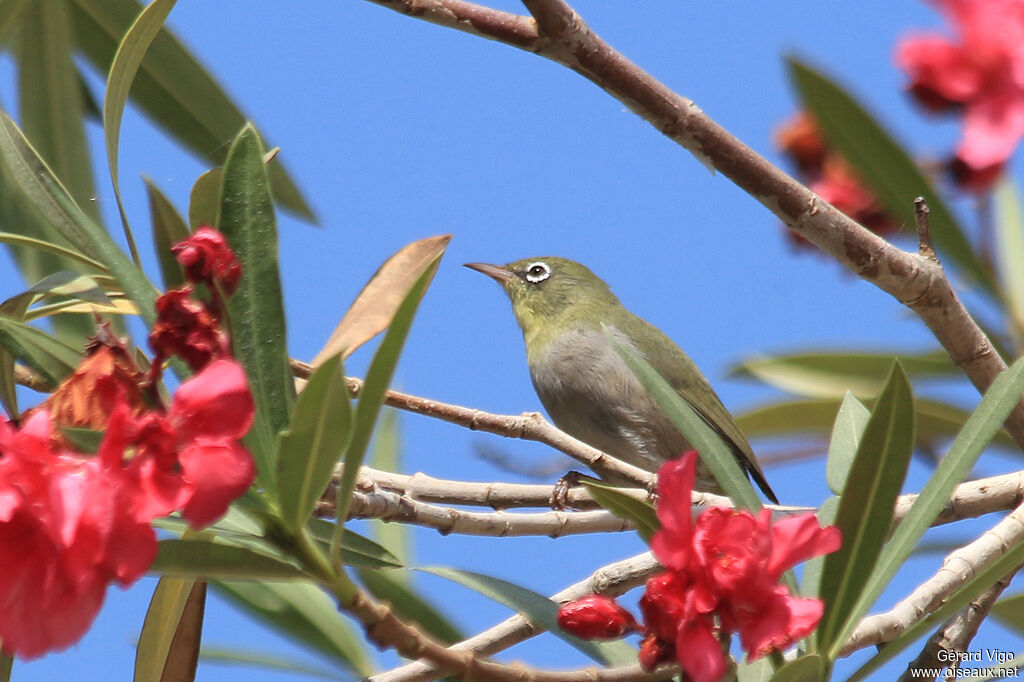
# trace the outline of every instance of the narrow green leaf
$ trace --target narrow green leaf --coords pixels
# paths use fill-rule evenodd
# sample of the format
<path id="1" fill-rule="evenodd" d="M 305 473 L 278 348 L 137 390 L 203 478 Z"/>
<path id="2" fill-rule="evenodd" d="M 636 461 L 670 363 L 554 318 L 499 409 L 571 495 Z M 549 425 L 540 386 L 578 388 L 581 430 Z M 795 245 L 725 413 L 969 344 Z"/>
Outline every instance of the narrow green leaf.
<path id="1" fill-rule="evenodd" d="M 172 246 L 190 236 L 189 229 L 170 201 L 148 178 L 144 178 L 151 215 L 153 235 L 157 258 L 160 266 L 165 290 L 181 287 L 185 282 L 183 270 L 171 250 Z"/>
<path id="2" fill-rule="evenodd" d="M 217 534 L 218 542 L 244 547 L 258 553 L 270 556 L 285 562 L 290 560 L 277 546 L 270 543 L 263 535 L 263 529 L 253 518 L 239 508 L 241 504 L 237 503 L 228 509 L 228 514 L 208 529 Z M 400 568 L 405 565 L 388 550 L 370 539 L 346 529 L 342 545 L 342 556 L 346 565 L 358 566 L 376 569 L 381 568 Z M 314 517 L 307 523 L 307 529 L 318 544 L 325 548 L 329 545 L 334 531 L 334 524 Z M 165 517 L 154 520 L 153 525 L 158 528 L 179 534 L 185 533 L 187 526 L 181 518 Z"/>
<path id="3" fill-rule="evenodd" d="M 195 582 L 193 578 L 173 577 L 161 577 L 150 601 L 137 647 L 133 679 L 137 682 L 147 682 L 161 679 L 174 636 L 177 630 L 183 609 Z"/>
<path id="4" fill-rule="evenodd" d="M 332 561 L 336 561 L 338 557 L 337 551 L 343 524 L 347 517 L 352 495 L 359 469 L 362 465 L 381 407 L 418 306 L 436 271 L 443 253 L 439 252 L 434 262 L 425 269 L 410 289 L 397 309 L 384 337 L 372 360 L 356 406 L 352 435 L 345 453 L 344 464 L 336 498 L 336 506 L 338 523 L 331 553 Z"/>
<path id="5" fill-rule="evenodd" d="M 189 226 L 193 231 L 204 225 L 215 225 L 219 208 L 221 191 L 223 183 L 223 168 L 217 167 L 206 171 L 199 176 L 194 184 L 190 193 L 189 210 Z"/>
<path id="6" fill-rule="evenodd" d="M 8 114 L 0 111 L 0 160 L 23 194 L 49 223 L 74 246 L 86 255 L 99 261 L 118 279 L 127 295 L 135 302 L 141 317 L 150 325 L 154 320 L 155 288 L 113 241 L 104 229 L 95 223 L 78 207 L 65 189 L 27 141 Z"/>
<path id="7" fill-rule="evenodd" d="M 76 452 L 83 454 L 93 454 L 97 453 L 105 432 L 86 428 L 66 427 L 59 427 L 62 434 L 66 441 L 70 443 Z"/>
<path id="8" fill-rule="evenodd" d="M 422 567 L 415 569 L 450 580 L 479 593 L 522 614 L 536 625 L 550 632 L 586 655 L 606 666 L 627 665 L 636 662 L 637 650 L 623 641 L 599 642 L 582 640 L 561 630 L 557 623 L 558 604 L 545 596 L 504 580 L 481 574 L 447 567 Z"/>
<path id="9" fill-rule="evenodd" d="M 991 613 L 996 619 L 1005 626 L 1016 631 L 1017 634 L 1024 637 L 1024 593 L 1011 596 L 1005 597 L 997 601 L 993 607 Z"/>
<path id="10" fill-rule="evenodd" d="M 405 566 L 403 559 L 396 555 L 389 549 L 371 539 L 346 528 L 342 536 L 341 557 L 344 565 L 374 569 L 380 569 L 401 568 Z M 335 532 L 335 524 L 322 519 L 312 518 L 307 524 L 307 529 L 315 541 L 325 549 L 329 547 Z"/>
<path id="11" fill-rule="evenodd" d="M 47 276 L 28 289 L 25 293 L 49 295 L 66 296 L 79 300 L 104 305 L 112 305 L 112 302 L 94 278 L 73 272 L 62 271 Z"/>
<path id="12" fill-rule="evenodd" d="M 853 610 L 871 575 L 891 526 L 895 502 L 904 481 L 914 445 L 913 397 L 905 374 L 896 361 L 889 379 L 873 410 L 862 437 L 843 489 L 835 524 L 842 531 L 842 546 L 825 558 L 820 594 L 825 606 L 825 611 L 817 631 L 819 652 L 825 653 L 828 660 L 833 660 L 843 643 L 840 634 L 846 630 L 847 624 L 860 619 Z"/>
<path id="13" fill-rule="evenodd" d="M 23 362 L 37 372 L 47 383 L 49 388 L 55 388 L 60 381 L 77 367 L 81 359 L 81 352 L 56 339 L 40 330 L 4 316 L 0 315 L 0 345 L 16 359 Z"/>
<path id="14" fill-rule="evenodd" d="M 1014 324 L 1018 337 L 1024 336 L 1024 211 L 1021 204 L 1021 199 L 1014 183 L 1009 178 L 1005 178 L 997 184 L 994 194 L 995 203 L 994 224 L 997 243 L 992 250 L 998 265 L 998 272 L 1007 310 Z"/>
<path id="15" fill-rule="evenodd" d="M 1024 358 L 1020 358 L 996 378 L 950 448 L 888 542 L 852 611 L 852 620 L 840 634 L 838 641 L 843 643 L 859 620 L 871 607 L 901 568 L 931 524 L 948 502 L 954 488 L 968 476 L 979 456 L 1019 401 L 1024 390 Z"/>
<path id="16" fill-rule="evenodd" d="M 380 416 L 374 436 L 370 456 L 370 465 L 378 470 L 397 472 L 401 471 L 401 436 L 399 426 L 399 412 L 394 409 L 385 409 Z M 386 547 L 406 565 L 413 562 L 413 534 L 410 524 L 391 523 L 376 519 L 369 521 L 373 537 L 382 545 Z M 404 572 L 394 572 L 389 576 L 398 582 L 404 580 L 408 574 Z"/>
<path id="17" fill-rule="evenodd" d="M 847 392 L 840 406 L 832 432 L 826 468 L 826 480 L 832 492 L 838 495 L 843 489 L 849 470 L 857 451 L 865 427 L 870 417 L 870 411 L 851 394 Z"/>
<path id="18" fill-rule="evenodd" d="M 83 103 L 80 84 L 72 53 L 73 46 L 68 8 L 65 2 L 31 2 L 21 15 L 20 34 L 21 39 L 18 53 L 19 111 L 25 135 L 77 202 L 93 220 L 99 221 L 96 191 L 83 121 Z"/>
<path id="19" fill-rule="evenodd" d="M 807 435 L 825 436 L 833 426 L 837 412 L 841 404 L 837 399 L 787 401 L 766 405 L 736 416 L 736 422 L 749 437 Z M 948 439 L 954 438 L 970 416 L 969 412 L 953 405 L 926 399 L 915 399 L 916 441 L 920 447 L 936 448 Z M 1004 428 L 997 433 L 993 444 L 1008 449 L 1007 454 L 1020 456 L 1019 450 Z"/>
<path id="20" fill-rule="evenodd" d="M 0 42 L 7 39 L 11 30 L 20 24 L 21 16 L 22 11 L 27 4 L 27 0 L 6 0 L 0 3 Z"/>
<path id="21" fill-rule="evenodd" d="M 279 495 L 283 521 L 294 530 L 301 529 L 312 514 L 317 502 L 329 484 L 335 467 L 343 452 L 352 433 L 351 401 L 341 366 L 340 356 L 335 356 L 313 371 L 297 400 L 289 429 L 279 435 L 277 457 Z"/>
<path id="22" fill-rule="evenodd" d="M 110 274 L 103 264 L 76 251 L 42 239 L 30 236 L 5 232 L 0 232 L 0 243 L 11 245 L 22 246 L 42 251 L 75 261 L 99 273 Z"/>
<path id="23" fill-rule="evenodd" d="M 308 582 L 225 582 L 211 583 L 221 594 L 270 627 L 288 637 L 296 644 L 310 650 L 317 651 L 360 677 L 368 677 L 375 671 L 361 637 L 338 611 L 335 603 L 317 586 Z"/>
<path id="24" fill-rule="evenodd" d="M 264 145 L 254 127 L 246 125 L 232 143 L 225 166 L 218 226 L 228 239 L 242 265 L 242 276 L 238 288 L 228 303 L 235 354 L 245 367 L 257 407 L 256 421 L 246 440 L 255 458 L 259 474 L 258 483 L 272 495 L 276 495 L 276 461 L 277 435 L 288 426 L 295 398 L 295 389 L 290 370 L 287 349 L 285 319 L 278 268 L 277 233 L 267 174 L 262 158 Z"/>
<path id="25" fill-rule="evenodd" d="M 914 226 L 914 199 L 923 196 L 930 210 L 930 233 L 937 248 L 948 261 L 954 263 L 992 297 L 999 301 L 999 290 L 989 270 L 982 264 L 950 210 L 914 161 L 854 98 L 825 76 L 799 60 L 791 57 L 787 59 L 789 73 L 804 106 L 812 115 L 822 130 L 828 143 L 853 167 L 859 179 L 871 189 L 888 214 L 904 225 Z"/>
<path id="26" fill-rule="evenodd" d="M 338 670 L 330 670 L 310 665 L 304 661 L 269 655 L 254 652 L 204 646 L 200 651 L 200 660 L 206 662 L 227 665 L 250 666 L 268 670 L 278 671 L 319 678 L 334 682 L 351 680 L 355 682 L 356 678 L 351 676 L 339 677 Z"/>
<path id="27" fill-rule="evenodd" d="M 768 384 L 797 395 L 816 398 L 840 398 L 848 391 L 859 397 L 873 398 L 883 389 L 893 360 L 898 358 L 909 376 L 924 379 L 956 376 L 959 371 L 943 350 L 916 355 L 893 353 L 833 353 L 821 352 L 786 354 L 772 357 L 761 357 L 745 360 L 731 370 L 731 375 L 758 379 Z"/>
<path id="28" fill-rule="evenodd" d="M 821 682 L 828 678 L 827 672 L 828 668 L 827 661 L 819 655 L 813 653 L 804 655 L 787 663 L 777 670 L 775 674 L 770 678 L 771 682 Z"/>
<path id="29" fill-rule="evenodd" d="M 690 444 L 698 451 L 701 462 L 707 466 L 715 480 L 725 492 L 739 507 L 757 511 L 762 505 L 745 472 L 737 461 L 732 450 L 717 433 L 633 347 L 624 345 L 605 328 L 605 334 L 614 347 L 648 392 Z"/>
<path id="30" fill-rule="evenodd" d="M 421 630 L 447 645 L 460 641 L 465 637 L 428 599 L 413 588 L 407 570 L 385 570 L 357 569 L 359 578 L 370 593 L 379 600 L 388 603 L 399 617 L 405 622 L 414 624 Z"/>
<path id="31" fill-rule="evenodd" d="M 19 414 L 15 373 L 15 355 L 10 352 L 1 339 L 0 342 L 0 399 L 8 416 L 12 418 Z M 19 322 L 23 321 L 27 309 L 34 297 L 27 293 L 23 293 L 6 300 L 0 304 L 0 316 Z"/>
<path id="32" fill-rule="evenodd" d="M 992 608 L 992 615 L 995 616 L 995 620 L 1011 629 L 1016 630 L 1018 634 L 1024 637 L 1024 594 L 1016 594 L 1010 597 L 1005 597 L 998 600 Z"/>
<path id="33" fill-rule="evenodd" d="M 225 141 L 230 140 L 245 123 L 245 117 L 216 81 L 170 31 L 164 28 L 155 37 L 139 68 L 130 92 L 131 100 L 156 121 L 161 128 L 197 155 L 216 165 L 223 163 L 226 156 Z M 103 73 L 109 73 L 118 44 L 143 8 L 137 0 L 70 0 L 75 45 Z M 294 182 L 280 164 L 276 162 L 270 170 L 275 197 L 284 207 L 309 220 L 316 220 Z"/>
<path id="34" fill-rule="evenodd" d="M 1009 574 L 1014 573 L 1024 561 L 1024 543 L 1018 543 L 987 567 L 977 572 L 958 589 L 943 601 L 941 607 L 920 619 L 897 637 L 887 643 L 870 659 L 848 678 L 849 682 L 865 679 L 924 635 L 932 631 L 935 627 L 966 606 L 981 593 Z"/>
<path id="35" fill-rule="evenodd" d="M 637 531 L 646 543 L 650 544 L 651 538 L 660 527 L 654 506 L 629 494 L 621 489 L 603 482 L 584 479 L 581 482 L 599 504 L 619 518 L 632 522 L 636 526 Z"/>
<path id="36" fill-rule="evenodd" d="M 149 571 L 164 574 L 199 578 L 222 579 L 286 580 L 302 579 L 306 576 L 297 566 L 272 556 L 255 551 L 247 547 L 202 539 L 168 539 L 160 542 L 156 558 Z"/>
<path id="37" fill-rule="evenodd" d="M 14 661 L 13 657 L 0 653 L 0 682 L 10 682 Z"/>
<path id="38" fill-rule="evenodd" d="M 118 46 L 109 71 L 103 109 L 103 121 L 107 159 L 116 200 L 129 249 L 135 262 L 139 264 L 139 255 L 120 193 L 118 155 L 121 124 L 123 113 L 132 83 L 147 51 L 177 0 L 154 0 L 131 25 Z"/>

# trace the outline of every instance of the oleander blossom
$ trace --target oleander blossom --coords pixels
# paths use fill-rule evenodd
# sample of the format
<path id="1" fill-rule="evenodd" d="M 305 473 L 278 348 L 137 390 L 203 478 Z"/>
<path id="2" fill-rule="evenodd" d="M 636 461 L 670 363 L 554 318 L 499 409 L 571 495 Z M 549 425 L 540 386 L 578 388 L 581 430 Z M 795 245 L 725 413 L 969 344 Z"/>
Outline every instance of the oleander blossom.
<path id="1" fill-rule="evenodd" d="M 696 452 L 688 453 L 681 459 L 665 463 L 659 472 L 659 500 L 657 514 L 662 527 L 652 538 L 651 550 L 667 570 L 651 578 L 640 601 L 645 633 L 639 656 L 643 668 L 650 671 L 662 662 L 677 661 L 694 682 L 717 682 L 728 672 L 722 645 L 736 632 L 749 661 L 773 651 L 782 650 L 811 633 L 821 618 L 823 606 L 819 599 L 795 597 L 778 580 L 787 569 L 809 558 L 835 551 L 841 543 L 838 528 L 822 528 L 813 514 L 803 514 L 772 523 L 769 509 L 756 513 L 719 507 L 707 509 L 692 521 L 690 500 L 696 469 Z M 586 628 L 573 629 L 569 619 L 562 626 L 575 635 L 586 636 Z M 601 613 L 615 614 L 611 606 L 602 604 Z M 562 610 L 574 608 L 575 602 Z"/>
<path id="2" fill-rule="evenodd" d="M 194 529 L 214 522 L 251 483 L 255 472 L 250 455 L 238 441 L 251 425 L 254 409 L 242 369 L 232 360 L 219 360 L 180 386 L 166 415 L 148 411 L 137 417 L 123 395 L 114 407 L 97 456 L 88 456 L 57 446 L 49 410 L 36 410 L 19 429 L 8 422 L 0 422 L 0 566 L 0 637 L 3 653 L 28 659 L 71 645 L 85 633 L 101 606 L 108 583 L 129 586 L 143 574 L 155 558 L 157 542 L 149 522 L 178 508 Z"/>
<path id="3" fill-rule="evenodd" d="M 157 320 L 151 340 L 156 354 L 148 374 L 141 370 L 123 342 L 101 325 L 78 368 L 65 379 L 46 402 L 22 416 L 20 425 L 0 419 L 0 604 L 0 652 L 27 659 L 71 645 L 85 633 L 101 607 L 108 584 L 131 585 L 148 569 L 156 555 L 157 541 L 150 522 L 177 510 L 193 529 L 205 528 L 224 514 L 230 504 L 247 490 L 256 476 L 252 458 L 241 442 L 254 420 L 255 407 L 243 367 L 230 356 L 230 341 L 220 326 L 219 311 L 191 298 L 188 289 L 166 293 L 157 306 Z M 183 358 L 198 372 L 175 390 L 169 406 L 164 406 L 155 385 L 162 373 L 163 361 L 173 354 Z M 70 427 L 104 432 L 96 454 L 78 453 L 61 429 Z"/>
<path id="4" fill-rule="evenodd" d="M 1024 0 L 933 0 L 933 4 L 947 17 L 957 34 L 954 39 L 935 34 L 922 34 L 906 37 L 896 47 L 895 62 L 909 76 L 908 90 L 925 109 L 934 112 L 956 112 L 963 116 L 963 135 L 951 166 L 955 179 L 967 189 L 985 189 L 996 179 L 1024 135 Z"/>

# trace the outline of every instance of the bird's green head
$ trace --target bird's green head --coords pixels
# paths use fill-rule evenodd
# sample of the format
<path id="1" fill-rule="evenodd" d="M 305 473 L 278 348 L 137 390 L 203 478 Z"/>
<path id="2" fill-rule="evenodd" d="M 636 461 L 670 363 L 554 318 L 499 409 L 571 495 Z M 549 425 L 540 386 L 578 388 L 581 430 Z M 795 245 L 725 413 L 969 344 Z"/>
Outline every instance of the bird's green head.
<path id="1" fill-rule="evenodd" d="M 571 260 L 555 257 L 540 257 L 519 260 L 503 266 L 480 263 L 470 263 L 465 266 L 489 276 L 497 281 L 509 296 L 517 319 L 526 339 L 528 348 L 535 342 L 549 341 L 552 336 L 574 327 L 594 328 L 600 325 L 609 310 L 621 305 L 606 283 L 584 266 Z"/>

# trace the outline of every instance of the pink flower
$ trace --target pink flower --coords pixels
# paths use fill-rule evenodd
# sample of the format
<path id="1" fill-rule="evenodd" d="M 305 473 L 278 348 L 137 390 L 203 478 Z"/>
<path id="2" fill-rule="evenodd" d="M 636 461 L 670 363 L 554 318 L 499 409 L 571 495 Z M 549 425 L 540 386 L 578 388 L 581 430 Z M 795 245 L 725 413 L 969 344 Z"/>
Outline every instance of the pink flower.
<path id="1" fill-rule="evenodd" d="M 696 452 L 689 452 L 680 459 L 666 463 L 659 472 L 659 503 L 656 511 L 662 527 L 652 538 L 651 549 L 667 570 L 650 579 L 640 602 L 646 636 L 641 645 L 640 661 L 645 670 L 676 659 L 693 682 L 716 682 L 726 674 L 727 664 L 722 647 L 736 631 L 750 661 L 770 652 L 783 649 L 812 632 L 822 616 L 823 606 L 819 599 L 794 597 L 778 581 L 786 570 L 806 559 L 837 550 L 840 544 L 839 532 L 835 527 L 821 528 L 813 513 L 791 517 L 772 524 L 770 511 L 762 510 L 758 515 L 726 508 L 710 508 L 692 522 L 690 500 L 696 469 Z M 601 605 L 601 612 L 610 614 L 621 607 L 613 603 Z M 585 627 L 574 631 L 584 637 Z M 589 614 L 587 605 L 578 607 Z"/>
<path id="2" fill-rule="evenodd" d="M 71 645 L 85 633 L 101 606 L 108 582 L 114 581 L 126 586 L 138 579 L 156 556 L 156 538 L 148 523 L 133 516 L 130 492 L 123 487 L 118 472 L 109 470 L 103 461 L 52 448 L 50 414 L 40 409 L 18 430 L 8 423 L 0 423 L 0 566 L 0 638 L 5 653 L 27 659 Z"/>
<path id="3" fill-rule="evenodd" d="M 210 524 L 225 513 L 230 503 L 246 491 L 256 475 L 251 455 L 239 441 L 248 432 L 254 417 L 254 406 L 244 371 L 235 360 L 222 359 L 213 362 L 179 387 L 167 414 L 149 413 L 138 419 L 132 418 L 126 409 L 119 410 L 112 417 L 98 456 L 108 461 L 118 461 L 131 445 L 137 450 L 129 465 L 128 474 L 137 482 L 139 515 L 152 518 L 179 508 L 191 527 L 200 528 Z"/>
<path id="4" fill-rule="evenodd" d="M 935 34 L 904 38 L 896 50 L 896 64 L 908 73 L 911 93 L 929 110 L 938 111 L 963 108 L 964 134 L 955 156 L 975 173 L 1001 165 L 1011 156 L 1024 132 L 1024 3 L 1020 0 L 933 0 L 939 9 L 945 13 L 959 35 L 955 41 Z"/>
<path id="5" fill-rule="evenodd" d="M 203 225 L 199 227 L 191 236 L 174 245 L 171 249 L 184 269 L 186 278 L 193 283 L 204 283 L 212 288 L 215 284 L 220 286 L 227 295 L 231 295 L 237 287 L 241 276 L 241 268 L 224 235 L 210 226 Z"/>
<path id="6" fill-rule="evenodd" d="M 602 595 L 594 594 L 562 606 L 559 611 L 557 618 L 559 626 L 564 630 L 584 639 L 612 639 L 619 638 L 638 629 L 635 620 L 631 614 L 620 606 L 612 599 Z"/>

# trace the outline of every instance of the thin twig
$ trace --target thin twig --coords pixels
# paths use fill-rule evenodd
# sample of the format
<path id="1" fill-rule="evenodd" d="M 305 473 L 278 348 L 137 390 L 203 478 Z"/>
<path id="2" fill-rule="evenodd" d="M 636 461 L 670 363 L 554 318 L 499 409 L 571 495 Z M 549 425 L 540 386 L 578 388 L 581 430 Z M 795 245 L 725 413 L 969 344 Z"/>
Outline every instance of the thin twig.
<path id="1" fill-rule="evenodd" d="M 923 197 L 918 197 L 914 200 L 915 210 L 915 224 L 917 229 L 919 245 L 919 255 L 925 258 L 938 262 L 938 259 L 933 247 L 930 232 L 930 222 L 929 220 L 930 210 Z"/>

